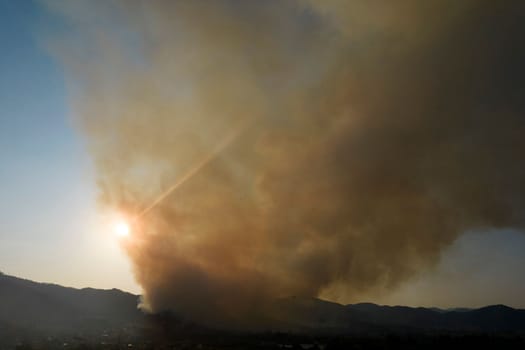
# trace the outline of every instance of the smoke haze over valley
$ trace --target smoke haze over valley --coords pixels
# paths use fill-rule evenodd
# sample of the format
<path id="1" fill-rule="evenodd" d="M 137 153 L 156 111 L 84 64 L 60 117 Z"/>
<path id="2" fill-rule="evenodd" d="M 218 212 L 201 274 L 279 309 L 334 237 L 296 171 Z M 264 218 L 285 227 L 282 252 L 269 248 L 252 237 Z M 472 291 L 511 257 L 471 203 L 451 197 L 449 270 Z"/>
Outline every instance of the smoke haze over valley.
<path id="1" fill-rule="evenodd" d="M 451 344 L 514 344 L 525 344 L 525 181 L 525 23 L 525 2 L 516 0 L 262 0 L 0 0 L 0 261 L 0 311 L 0 350 L 36 348 L 237 349 L 308 349 L 367 348 L 389 348 L 389 342 L 406 341 L 413 348 Z"/>
<path id="2" fill-rule="evenodd" d="M 499 5 L 489 1 L 403 1 L 395 6 L 387 2 L 157 1 L 149 3 L 130 1 L 79 2 L 56 8 L 70 21 L 74 41 L 66 37 L 55 45 L 57 54 L 63 61 L 72 89 L 72 105 L 95 162 L 101 204 L 124 213 L 133 221 L 133 236 L 122 245 L 132 261 L 134 274 L 143 291 L 143 307 L 150 311 L 174 310 L 198 321 L 244 320 L 262 311 L 266 302 L 291 295 L 356 300 L 394 289 L 438 262 L 443 251 L 466 231 L 499 228 L 522 228 L 524 220 L 523 104 L 522 67 L 525 51 L 521 44 L 523 3 L 514 1 Z M 184 181 L 172 193 L 162 194 L 183 177 Z"/>

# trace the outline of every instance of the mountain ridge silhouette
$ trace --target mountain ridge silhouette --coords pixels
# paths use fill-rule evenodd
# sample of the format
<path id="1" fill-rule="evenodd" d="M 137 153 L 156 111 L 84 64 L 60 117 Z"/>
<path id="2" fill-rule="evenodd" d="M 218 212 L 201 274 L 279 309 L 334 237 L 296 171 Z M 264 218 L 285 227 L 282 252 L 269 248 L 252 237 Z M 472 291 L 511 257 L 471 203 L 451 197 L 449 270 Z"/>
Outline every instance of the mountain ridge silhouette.
<path id="1" fill-rule="evenodd" d="M 394 332 L 434 332 L 438 331 L 457 332 L 519 332 L 525 334 L 525 310 L 512 308 L 501 304 L 474 309 L 457 308 L 451 309 L 379 305 L 371 303 L 360 303 L 344 305 L 315 298 L 290 297 L 276 300 L 270 310 L 272 315 L 265 328 L 279 331 L 302 332 L 308 333 L 323 332 L 342 334 Z M 0 337 L 3 330 L 10 329 L 33 331 L 44 333 L 69 332 L 98 333 L 113 329 L 144 327 L 150 317 L 137 308 L 140 296 L 116 289 L 75 288 L 65 287 L 55 284 L 41 283 L 0 273 Z"/>

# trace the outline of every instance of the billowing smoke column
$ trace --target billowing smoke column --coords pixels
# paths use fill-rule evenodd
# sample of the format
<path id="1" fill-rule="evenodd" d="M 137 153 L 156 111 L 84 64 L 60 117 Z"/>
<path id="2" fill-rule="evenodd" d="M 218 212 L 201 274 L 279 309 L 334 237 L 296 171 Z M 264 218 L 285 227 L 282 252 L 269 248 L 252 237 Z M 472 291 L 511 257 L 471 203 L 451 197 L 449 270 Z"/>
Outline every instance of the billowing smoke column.
<path id="1" fill-rule="evenodd" d="M 524 6 L 522 1 L 316 1 L 110 1 L 52 4 L 71 21 L 69 37 L 55 45 L 69 75 L 72 104 L 95 161 L 102 202 L 132 216 L 151 205 L 159 195 L 209 155 L 233 132 L 236 136 L 176 190 L 136 221 L 134 236 L 124 245 L 144 294 L 144 307 L 154 312 L 169 309 L 197 321 L 243 320 L 260 311 L 268 300 L 290 296 L 321 296 L 351 300 L 394 288 L 438 260 L 441 252 L 466 230 L 508 227 L 523 228 L 525 213 L 525 45 Z"/>

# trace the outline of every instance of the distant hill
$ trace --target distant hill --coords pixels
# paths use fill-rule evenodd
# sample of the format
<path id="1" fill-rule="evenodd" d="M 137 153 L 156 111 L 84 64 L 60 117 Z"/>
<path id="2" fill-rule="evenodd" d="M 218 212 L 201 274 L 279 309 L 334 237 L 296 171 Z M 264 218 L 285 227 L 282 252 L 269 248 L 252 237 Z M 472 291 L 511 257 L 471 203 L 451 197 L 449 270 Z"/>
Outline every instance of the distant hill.
<path id="1" fill-rule="evenodd" d="M 115 289 L 109 290 L 101 290 L 89 288 L 81 289 L 68 288 L 52 284 L 39 283 L 6 275 L 0 273 L 0 334 L 7 329 L 21 329 L 35 332 L 45 332 L 62 333 L 81 330 L 89 332 L 123 327 L 135 323 L 143 318 L 142 312 L 137 309 L 138 296 Z"/>
<path id="2" fill-rule="evenodd" d="M 474 333 L 499 332 L 518 332 L 525 335 L 525 310 L 515 309 L 502 305 L 496 305 L 475 309 L 460 308 L 447 310 L 432 308 L 397 306 L 382 306 L 371 303 L 364 303 L 343 305 L 312 298 L 298 298 L 294 297 L 284 299 L 278 302 L 279 316 L 276 321 L 288 329 L 301 329 L 309 333 L 314 330 L 348 334 L 393 333 L 451 332 L 470 332 Z"/>
<path id="3" fill-rule="evenodd" d="M 445 310 L 433 308 L 415 308 L 400 306 L 382 306 L 370 303 L 343 305 L 314 298 L 290 297 L 275 301 L 269 311 L 264 329 L 269 330 L 300 333 L 365 334 L 445 332 L 493 332 L 500 333 L 511 332 L 525 334 L 525 310 L 514 309 L 503 305 L 488 306 L 480 309 L 457 309 Z M 145 326 L 147 317 L 137 309 L 138 296 L 115 289 L 109 290 L 68 288 L 57 285 L 40 283 L 0 274 L 0 334 L 19 332 L 60 333 L 102 334 L 109 331 L 127 329 L 128 333 Z M 188 323 L 182 324 L 178 321 L 173 321 L 173 326 L 162 324 L 167 329 L 188 330 Z M 176 317 L 168 318 L 174 320 L 181 320 Z M 158 317 L 164 320 L 165 314 Z M 155 320 L 155 316 L 148 319 Z"/>

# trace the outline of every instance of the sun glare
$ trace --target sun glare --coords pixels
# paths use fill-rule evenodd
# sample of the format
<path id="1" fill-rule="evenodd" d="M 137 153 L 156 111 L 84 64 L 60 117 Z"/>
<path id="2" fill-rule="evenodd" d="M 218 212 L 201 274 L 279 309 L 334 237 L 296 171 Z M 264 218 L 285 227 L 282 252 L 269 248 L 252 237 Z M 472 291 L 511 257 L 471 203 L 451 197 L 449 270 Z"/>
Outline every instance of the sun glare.
<path id="1" fill-rule="evenodd" d="M 125 237 L 129 235 L 130 233 L 130 227 L 128 223 L 123 220 L 120 220 L 116 222 L 115 221 L 113 229 L 116 236 L 117 235 L 119 237 Z"/>

